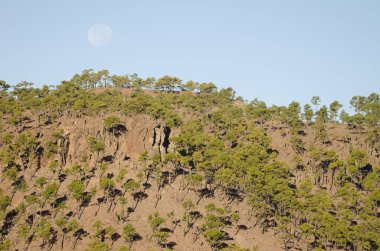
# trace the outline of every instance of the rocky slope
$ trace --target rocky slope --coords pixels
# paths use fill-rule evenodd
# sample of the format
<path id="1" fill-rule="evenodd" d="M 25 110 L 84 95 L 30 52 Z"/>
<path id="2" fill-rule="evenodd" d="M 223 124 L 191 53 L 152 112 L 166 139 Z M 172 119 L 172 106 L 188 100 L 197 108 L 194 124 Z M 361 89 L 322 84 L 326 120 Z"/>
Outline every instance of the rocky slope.
<path id="1" fill-rule="evenodd" d="M 171 233 L 166 244 L 176 250 L 210 250 L 203 236 L 196 232 L 202 226 L 201 222 L 196 222 L 192 230 L 185 235 L 185 224 L 181 221 L 184 214 L 183 200 L 198 201 L 195 212 L 206 216 L 205 205 L 213 203 L 218 207 L 225 207 L 233 212 L 238 211 L 241 217 L 239 221 L 224 228 L 231 240 L 225 241 L 237 244 L 241 247 L 250 248 L 259 247 L 259 250 L 282 250 L 282 244 L 271 229 L 265 230 L 252 218 L 243 198 L 239 200 L 232 200 L 218 190 L 212 196 L 200 200 L 196 189 L 189 190 L 184 189 L 186 181 L 182 175 L 178 174 L 164 186 L 158 190 L 157 181 L 152 177 L 144 182 L 143 197 L 136 207 L 137 200 L 133 193 L 127 193 L 110 198 L 101 190 L 84 206 L 70 195 L 69 184 L 80 177 L 86 182 L 86 192 L 98 187 L 101 176 L 117 176 L 124 167 L 126 171 L 125 176 L 117 180 L 115 187 L 122 190 L 122 184 L 131 179 L 138 179 L 139 174 L 144 167 L 144 163 L 138 159 L 145 150 L 151 156 L 157 154 L 163 157 L 164 153 L 173 151 L 174 146 L 169 140 L 180 133 L 179 129 L 171 129 L 163 125 L 162 121 L 155 121 L 145 116 L 128 117 L 118 114 L 122 120 L 116 133 L 104 129 L 104 117 L 60 118 L 52 124 L 38 126 L 36 121 L 28 121 L 20 131 L 8 131 L 12 133 L 28 133 L 37 140 L 37 150 L 41 152 L 28 163 L 17 163 L 22 169 L 22 175 L 30 188 L 14 192 L 10 208 L 17 208 L 28 195 L 35 193 L 39 194 L 43 191 L 35 186 L 37 178 L 45 177 L 49 183 L 54 182 L 60 185 L 53 200 L 48 199 L 41 204 L 32 205 L 14 216 L 7 215 L 10 219 L 8 226 L 6 218 L 1 229 L 11 241 L 12 246 L 20 250 L 31 250 L 48 249 L 55 250 L 68 249 L 85 250 L 96 232 L 93 224 L 99 219 L 102 223 L 102 227 L 112 226 L 117 234 L 122 235 L 124 222 L 131 222 L 140 236 L 132 245 L 132 249 L 139 250 L 157 249 L 159 246 L 151 235 L 152 231 L 147 218 L 153 212 L 158 211 L 160 215 L 167 218 L 163 226 Z M 58 226 L 54 227 L 53 239 L 49 239 L 47 244 L 41 246 L 42 241 L 24 239 L 21 232 L 22 226 L 30 227 L 44 217 L 53 222 L 61 217 L 77 220 L 85 233 L 79 237 L 72 233 L 65 234 Z M 332 148 L 338 150 L 342 157 L 348 156 L 350 148 L 363 145 L 361 138 L 351 134 L 349 142 L 342 142 L 342 138 L 350 134 L 343 126 L 331 125 L 329 131 L 333 136 Z M 290 143 L 288 136 L 281 136 L 278 127 L 269 124 L 261 126 L 272 137 L 272 147 L 278 151 L 279 158 L 292 166 L 289 156 L 294 155 L 294 151 L 289 147 Z M 57 140 L 57 154 L 45 155 L 43 145 L 54 137 L 51 135 L 59 129 L 64 131 Z M 104 142 L 105 150 L 98 153 L 91 151 L 88 139 L 91 135 Z M 107 241 L 114 251 L 127 244 L 123 237 L 115 238 Z M 47 167 L 57 161 L 57 167 L 67 171 L 74 166 L 81 165 L 75 172 L 53 172 Z M 5 193 L 10 193 L 16 184 L 3 178 L 1 187 Z M 305 129 L 304 137 L 306 142 L 312 142 L 312 129 Z M 305 174 L 295 170 L 295 184 L 304 178 Z M 65 202 L 62 208 L 57 209 L 55 204 L 61 199 Z M 99 167 L 103 163 L 108 165 L 103 174 Z M 167 172 L 173 172 L 172 166 L 166 166 Z M 369 154 L 374 162 L 379 160 L 373 155 Z M 125 198 L 124 203 L 119 202 L 121 197 Z M 84 175 L 80 174 L 79 169 L 84 171 Z"/>
<path id="2" fill-rule="evenodd" d="M 376 191 L 379 185 L 380 157 L 366 141 L 367 131 L 350 129 L 346 125 L 326 122 L 319 128 L 317 123 L 302 123 L 296 114 L 297 126 L 292 121 L 275 119 L 264 121 L 250 114 L 252 108 L 243 103 L 226 97 L 224 93 L 197 95 L 193 93 L 180 95 L 153 93 L 157 103 L 152 103 L 144 93 L 127 93 L 125 98 L 112 91 L 103 97 L 107 102 L 108 94 L 116 105 L 128 104 L 121 109 L 81 112 L 77 110 L 37 111 L 26 109 L 15 120 L 10 112 L 2 117 L 0 144 L 1 187 L 0 194 L 1 223 L 0 234 L 0 250 L 184 250 L 322 250 L 370 250 L 376 247 L 377 229 L 380 212 L 380 200 Z M 96 99 L 105 93 L 100 92 L 94 97 L 86 97 L 97 106 Z M 130 108 L 137 109 L 139 113 L 129 114 Z M 358 228 L 367 230 L 369 234 L 362 235 Z M 149 109 L 139 111 L 148 102 Z"/>

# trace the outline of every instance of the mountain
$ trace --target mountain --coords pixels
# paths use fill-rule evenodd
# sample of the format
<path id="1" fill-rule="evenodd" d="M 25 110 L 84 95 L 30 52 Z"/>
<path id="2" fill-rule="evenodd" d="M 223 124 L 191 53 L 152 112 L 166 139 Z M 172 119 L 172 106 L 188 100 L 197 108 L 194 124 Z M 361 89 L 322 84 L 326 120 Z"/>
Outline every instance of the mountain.
<path id="1" fill-rule="evenodd" d="M 341 110 L 342 106 L 336 101 L 328 106 L 321 105 L 319 97 L 312 97 L 312 105 L 304 105 L 303 110 L 297 101 L 287 106 L 267 107 L 264 102 L 256 100 L 248 102 L 236 96 L 232 88 L 218 90 L 213 83 L 182 82 L 179 78 L 167 76 L 157 79 L 152 78 L 142 79 L 136 75 L 112 76 L 106 71 L 95 72 L 87 70 L 54 87 L 34 88 L 31 83 L 22 82 L 12 87 L 0 80 L 0 166 L 1 170 L 0 201 L 0 250 L 229 250 L 378 250 L 380 246 L 380 102 L 378 94 L 352 97 L 351 103 L 357 113 L 350 115 Z"/>

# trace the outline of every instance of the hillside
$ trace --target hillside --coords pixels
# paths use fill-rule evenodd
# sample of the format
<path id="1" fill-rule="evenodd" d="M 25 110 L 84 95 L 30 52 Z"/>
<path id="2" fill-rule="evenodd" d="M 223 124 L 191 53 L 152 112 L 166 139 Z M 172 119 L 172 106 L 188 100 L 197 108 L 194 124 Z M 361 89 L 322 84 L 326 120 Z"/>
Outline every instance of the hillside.
<path id="1" fill-rule="evenodd" d="M 357 113 L 351 116 L 343 111 L 339 119 L 340 105 L 321 106 L 318 96 L 313 98 L 314 110 L 309 104 L 302 108 L 296 101 L 285 107 L 267 107 L 264 102 L 256 100 L 249 103 L 236 96 L 231 88 L 218 90 L 214 84 L 189 82 L 184 84 L 177 78 L 169 77 L 141 79 L 137 75 L 111 76 L 105 71 L 98 72 L 86 71 L 53 88 L 35 88 L 25 81 L 11 88 L 3 81 L 0 86 L 0 164 L 1 172 L 0 209 L 0 250 L 278 250 L 378 250 L 380 246 L 380 101 L 378 93 L 368 97 L 354 96 L 351 102 Z"/>

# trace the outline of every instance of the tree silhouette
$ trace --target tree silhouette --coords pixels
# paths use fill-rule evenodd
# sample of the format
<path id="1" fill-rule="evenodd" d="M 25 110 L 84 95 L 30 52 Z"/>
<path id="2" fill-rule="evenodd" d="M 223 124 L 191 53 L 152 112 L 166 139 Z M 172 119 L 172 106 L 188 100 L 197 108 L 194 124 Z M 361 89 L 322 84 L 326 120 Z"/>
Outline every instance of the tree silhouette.
<path id="1" fill-rule="evenodd" d="M 126 224 L 125 226 L 124 224 L 123 232 L 125 240 L 129 243 L 129 249 L 131 248 L 134 242 L 142 238 L 140 236 L 136 231 L 136 230 L 132 224 Z"/>

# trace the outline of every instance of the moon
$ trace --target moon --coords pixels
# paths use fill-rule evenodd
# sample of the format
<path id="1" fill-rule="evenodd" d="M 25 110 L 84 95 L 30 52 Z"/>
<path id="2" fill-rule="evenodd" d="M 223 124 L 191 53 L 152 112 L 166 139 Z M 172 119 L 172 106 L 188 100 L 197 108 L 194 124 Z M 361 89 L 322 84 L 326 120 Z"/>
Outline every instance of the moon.
<path id="1" fill-rule="evenodd" d="M 88 39 L 89 43 L 93 45 L 93 46 L 100 47 L 105 45 L 111 42 L 113 35 L 112 31 L 110 27 L 104 24 L 94 24 L 88 31 Z"/>

